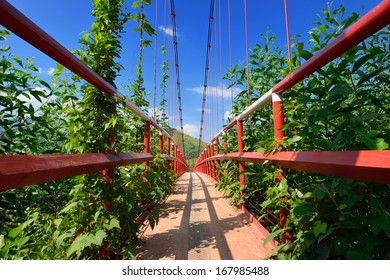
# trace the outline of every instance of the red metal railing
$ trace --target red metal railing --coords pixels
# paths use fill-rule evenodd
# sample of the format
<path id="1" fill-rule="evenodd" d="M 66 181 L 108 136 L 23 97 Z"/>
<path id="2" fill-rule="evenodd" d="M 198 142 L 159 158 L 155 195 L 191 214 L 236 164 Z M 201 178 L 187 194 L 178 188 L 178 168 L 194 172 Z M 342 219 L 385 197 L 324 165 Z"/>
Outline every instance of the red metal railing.
<path id="1" fill-rule="evenodd" d="M 226 142 L 224 142 L 225 154 L 213 156 L 209 148 L 201 153 L 193 170 L 205 173 L 217 179 L 218 175 L 212 170 L 210 162 L 225 160 L 233 160 L 239 162 L 240 180 L 240 185 L 245 185 L 244 170 L 244 162 L 264 163 L 273 164 L 285 168 L 355 179 L 386 184 L 390 183 L 390 151 L 363 151 L 332 151 L 300 152 L 278 152 L 267 154 L 244 152 L 244 147 L 242 123 L 244 119 L 260 108 L 272 101 L 274 124 L 275 147 L 279 145 L 284 136 L 284 131 L 278 130 L 284 123 L 281 94 L 351 48 L 355 46 L 390 23 L 390 0 L 384 0 L 325 47 L 319 51 L 292 73 L 286 77 L 246 109 L 220 131 L 210 142 L 208 146 L 213 148 L 218 142 L 218 138 L 224 135 L 226 131 L 237 125 L 237 135 L 238 152 L 232 153 L 226 153 Z"/>
<path id="2" fill-rule="evenodd" d="M 59 43 L 5 0 L 0 0 L 0 24 L 76 74 L 103 92 L 114 96 L 129 109 L 145 121 L 144 140 L 144 153 L 102 154 L 34 155 L 0 156 L 0 191 L 26 186 L 88 173 L 111 168 L 143 162 L 146 166 L 154 157 L 150 152 L 150 126 L 155 127 L 160 132 L 159 141 L 160 154 L 163 152 L 164 134 L 168 142 L 166 159 L 174 162 L 174 170 L 178 175 L 189 170 L 183 156 L 169 134 L 154 120 L 134 104 L 126 100 L 124 96 L 115 88 L 86 65 Z M 170 144 L 173 148 L 171 155 Z"/>

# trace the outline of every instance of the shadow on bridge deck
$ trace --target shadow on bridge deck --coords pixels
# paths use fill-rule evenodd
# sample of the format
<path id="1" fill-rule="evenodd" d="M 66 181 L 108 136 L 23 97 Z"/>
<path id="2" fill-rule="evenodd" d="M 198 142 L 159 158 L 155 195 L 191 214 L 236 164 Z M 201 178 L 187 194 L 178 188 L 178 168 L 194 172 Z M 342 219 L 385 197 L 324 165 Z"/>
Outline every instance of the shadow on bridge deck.
<path id="1" fill-rule="evenodd" d="M 253 224 L 249 223 L 245 214 L 240 210 L 230 205 L 222 193 L 216 190 L 211 178 L 201 173 L 184 173 L 178 180 L 172 192 L 161 209 L 159 223 L 153 230 L 149 227 L 145 232 L 141 240 L 143 244 L 138 249 L 138 259 L 147 259 L 151 260 L 166 259 L 189 260 L 234 260 L 264 259 L 272 249 L 272 245 L 268 244 L 264 248 L 262 244 L 265 238 Z"/>

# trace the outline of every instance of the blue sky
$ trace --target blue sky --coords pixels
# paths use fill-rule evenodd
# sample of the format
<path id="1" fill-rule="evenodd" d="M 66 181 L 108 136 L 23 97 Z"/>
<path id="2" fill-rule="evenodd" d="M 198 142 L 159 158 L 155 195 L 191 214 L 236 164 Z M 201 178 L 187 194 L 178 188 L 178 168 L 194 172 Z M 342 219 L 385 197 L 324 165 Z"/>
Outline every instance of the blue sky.
<path id="1" fill-rule="evenodd" d="M 175 0 L 176 19 L 183 114 L 184 131 L 197 138 L 199 137 L 200 113 L 202 105 L 202 98 L 210 0 Z M 91 16 L 92 0 L 36 0 L 32 1 L 20 0 L 10 0 L 8 1 L 67 48 L 78 49 L 78 40 L 82 31 L 88 30 L 93 19 Z M 212 39 L 209 79 L 209 93 L 215 96 L 215 91 L 218 87 L 218 110 L 216 98 L 208 99 L 203 140 L 207 141 L 221 129 L 222 115 L 231 109 L 230 91 L 224 88 L 224 113 L 221 109 L 222 100 L 221 89 L 229 84 L 221 79 L 229 65 L 227 0 L 215 0 L 216 9 L 215 20 L 217 32 Z M 268 28 L 278 39 L 280 45 L 286 48 L 286 39 L 283 0 L 266 1 L 258 0 L 247 0 L 249 50 L 261 41 L 259 34 L 264 33 Z M 158 16 L 157 25 L 155 21 L 156 6 L 154 0 L 153 5 L 145 9 L 146 16 L 153 27 L 157 26 L 157 102 L 159 102 L 162 63 L 161 46 L 164 42 L 164 28 L 167 33 L 166 37 L 169 43 L 168 50 L 171 63 L 170 95 L 172 100 L 169 105 L 170 125 L 174 127 L 180 126 L 175 92 L 176 81 L 172 49 L 172 41 L 168 31 L 171 26 L 171 18 L 167 11 L 166 22 L 164 25 L 164 0 L 158 0 Z M 317 20 L 322 8 L 327 8 L 327 0 L 288 0 L 290 35 L 301 34 L 301 41 L 306 41 L 307 31 L 313 26 L 312 22 Z M 123 50 L 120 62 L 125 68 L 116 82 L 118 89 L 122 92 L 123 85 L 134 79 L 139 49 L 139 34 L 132 31 L 137 25 L 132 21 L 127 23 L 122 42 Z M 244 0 L 231 0 L 231 37 L 233 65 L 245 63 L 245 45 Z M 7 42 L 12 48 L 12 52 L 20 57 L 34 57 L 35 65 L 40 68 L 42 78 L 49 80 L 51 71 L 55 66 L 55 62 L 15 36 L 11 36 Z M 151 97 L 151 107 L 153 107 L 154 77 L 154 42 L 152 46 L 144 50 L 144 72 L 145 86 Z M 362 15 L 380 2 L 379 0 L 334 0 L 332 6 L 337 8 L 341 3 L 345 6 L 347 15 L 354 11 Z M 214 125 L 210 125 L 210 110 L 213 114 Z M 130 12 L 131 0 L 127 0 L 125 5 Z M 220 49 L 222 49 L 222 68 L 219 60 L 221 56 Z M 167 0 L 167 10 L 169 9 L 169 0 Z M 219 28 L 220 25 L 222 32 L 220 37 Z"/>

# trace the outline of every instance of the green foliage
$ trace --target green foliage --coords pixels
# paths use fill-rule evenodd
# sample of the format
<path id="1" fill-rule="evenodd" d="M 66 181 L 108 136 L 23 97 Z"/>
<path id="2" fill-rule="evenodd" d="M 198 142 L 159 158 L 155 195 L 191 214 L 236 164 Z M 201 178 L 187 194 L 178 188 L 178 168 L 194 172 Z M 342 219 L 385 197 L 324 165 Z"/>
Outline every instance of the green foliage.
<path id="1" fill-rule="evenodd" d="M 390 207 L 389 200 L 390 192 L 388 186 L 365 182 L 318 175 L 291 170 L 281 170 L 274 166 L 266 164 L 262 165 L 245 164 L 246 186 L 240 189 L 237 185 L 238 177 L 237 164 L 228 162 L 222 165 L 220 181 L 217 186 L 231 196 L 233 203 L 238 204 L 242 203 L 239 193 L 244 190 L 244 199 L 250 209 L 272 234 L 266 241 L 274 238 L 280 242 L 281 235 L 286 229 L 293 234 L 293 241 L 287 244 L 282 244 L 273 250 L 274 258 L 285 259 L 390 259 L 390 228 L 389 219 Z M 295 151 L 388 149 L 390 141 L 389 64 L 389 43 L 388 38 L 390 30 L 386 27 L 324 67 L 289 90 L 283 93 L 285 120 L 284 130 L 287 135 L 279 149 Z M 326 45 L 357 19 L 356 12 L 345 18 L 345 8 L 332 9 L 329 7 L 323 10 L 323 16 L 309 32 L 310 39 L 307 46 L 296 37 L 293 41 L 292 61 L 287 63 L 282 50 L 275 44 L 276 37 L 262 34 L 263 44 L 257 44 L 250 57 L 251 97 L 256 99 L 311 56 Z M 275 152 L 271 106 L 267 106 L 252 115 L 252 128 L 247 121 L 244 124 L 245 151 Z M 233 85 L 246 83 L 245 66 L 236 66 L 227 74 L 227 78 L 233 78 Z M 243 90 L 234 101 L 234 113 L 241 112 L 246 106 L 247 93 Z M 232 130 L 227 133 L 228 151 L 237 151 L 236 132 Z M 279 229 L 279 214 L 284 208 L 290 211 L 285 229 Z M 286 179 L 278 181 L 278 173 L 283 173 Z"/>

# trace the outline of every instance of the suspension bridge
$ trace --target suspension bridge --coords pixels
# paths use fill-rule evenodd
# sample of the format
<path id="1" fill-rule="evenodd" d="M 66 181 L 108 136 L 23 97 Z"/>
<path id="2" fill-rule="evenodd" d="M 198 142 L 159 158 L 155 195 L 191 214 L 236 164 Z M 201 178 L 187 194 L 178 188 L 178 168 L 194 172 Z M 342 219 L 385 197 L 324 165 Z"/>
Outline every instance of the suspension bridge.
<path id="1" fill-rule="evenodd" d="M 171 192 L 161 207 L 159 222 L 154 228 L 148 227 L 144 228 L 138 242 L 138 259 L 261 259 L 269 257 L 273 249 L 280 244 L 273 240 L 264 245 L 264 241 L 269 234 L 262 224 L 248 210 L 245 202 L 238 208 L 230 205 L 226 196 L 213 187 L 221 176 L 220 164 L 229 161 L 237 162 L 239 171 L 239 185 L 244 186 L 249 183 L 245 177 L 245 163 L 268 164 L 280 167 L 284 170 L 289 169 L 383 184 L 390 184 L 390 150 L 326 151 L 279 151 L 271 153 L 250 152 L 245 150 L 243 122 L 248 121 L 253 113 L 265 106 L 272 106 L 276 151 L 285 135 L 281 128 L 284 124 L 282 94 L 286 91 L 390 23 L 390 0 L 384 0 L 354 23 L 334 40 L 252 103 L 221 130 L 207 145 L 206 149 L 200 152 L 194 167 L 187 164 L 184 151 L 179 150 L 171 135 L 151 117 L 124 97 L 119 91 L 97 74 L 48 34 L 6 1 L 0 0 L 0 24 L 103 92 L 114 97 L 144 121 L 144 149 L 142 153 L 104 153 L 25 155 L 9 155 L 0 157 L 0 192 L 69 177 L 129 165 L 142 163 L 146 165 L 155 157 L 150 150 L 150 129 L 156 129 L 159 133 L 158 143 L 159 151 L 179 177 Z M 228 152 L 228 144 L 224 135 L 235 128 L 238 151 Z M 206 99 L 208 62 L 206 58 L 202 117 L 199 143 L 201 143 Z M 284 227 L 290 211 L 285 209 L 280 214 L 278 223 L 280 228 Z M 282 239 L 283 243 L 291 242 L 295 237 L 286 231 Z M 178 92 L 180 92 L 180 83 L 178 69 L 178 62 L 176 62 Z M 211 43 L 211 26 L 210 24 L 208 50 Z M 177 48 L 176 36 L 173 44 Z M 173 19 L 176 14 L 172 11 Z M 212 13 L 209 20 L 213 20 Z"/>

